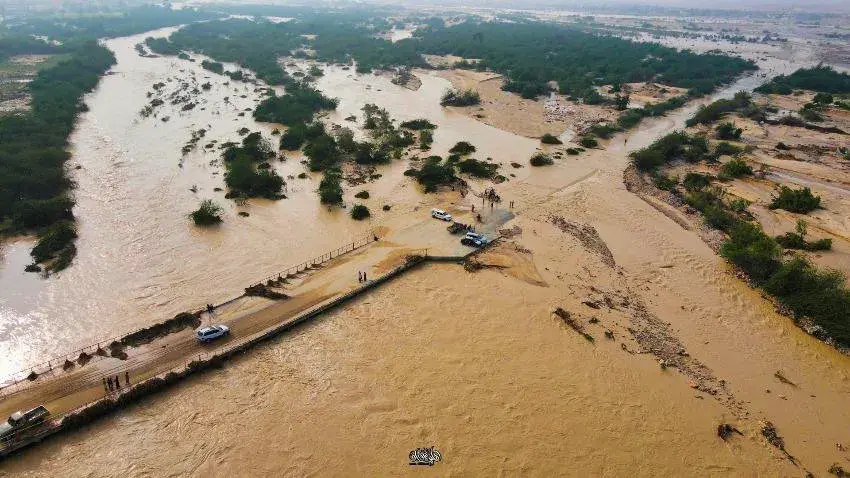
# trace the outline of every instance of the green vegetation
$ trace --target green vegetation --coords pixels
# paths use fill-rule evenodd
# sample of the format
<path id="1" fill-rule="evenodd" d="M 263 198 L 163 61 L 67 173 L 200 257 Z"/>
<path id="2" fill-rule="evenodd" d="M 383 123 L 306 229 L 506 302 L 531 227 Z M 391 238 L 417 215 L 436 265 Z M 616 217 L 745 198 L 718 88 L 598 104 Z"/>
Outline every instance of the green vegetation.
<path id="1" fill-rule="evenodd" d="M 450 154 L 456 154 L 461 156 L 470 154 L 476 151 L 475 146 L 468 142 L 464 141 L 460 141 L 453 146 L 449 151 Z"/>
<path id="2" fill-rule="evenodd" d="M 275 156 L 269 142 L 263 138 L 259 132 L 254 132 L 244 137 L 241 146 L 232 146 L 226 149 L 222 155 L 227 169 L 225 176 L 225 182 L 230 191 L 226 197 L 246 198 L 261 197 L 272 199 L 282 199 L 281 190 L 286 182 L 275 171 L 268 166 L 267 160 Z"/>
<path id="3" fill-rule="evenodd" d="M 546 144 L 554 145 L 558 145 L 563 144 L 562 141 L 552 134 L 546 133 L 541 138 L 541 143 Z"/>
<path id="4" fill-rule="evenodd" d="M 710 186 L 711 182 L 710 183 L 711 177 L 700 173 L 689 172 L 686 175 L 682 183 L 684 188 L 689 191 L 696 191 L 701 190 Z"/>
<path id="5" fill-rule="evenodd" d="M 74 255 L 73 240 L 76 236 L 71 222 L 73 202 L 66 194 L 71 185 L 64 173 L 63 165 L 70 156 L 66 151 L 68 137 L 72 131 L 77 114 L 87 108 L 81 101 L 83 95 L 94 88 L 100 77 L 116 61 L 110 51 L 94 42 L 86 42 L 75 48 L 68 59 L 51 68 L 42 70 L 28 87 L 32 97 L 32 107 L 29 113 L 0 117 L 0 219 L 6 232 L 37 231 L 40 241 L 32 253 L 37 263 L 57 259 L 47 270 L 58 270 L 69 264 Z"/>
<path id="6" fill-rule="evenodd" d="M 449 185 L 457 181 L 454 170 L 454 165 L 448 161 L 444 162 L 439 156 L 433 156 L 428 158 L 420 170 L 412 169 L 408 170 L 403 173 L 407 176 L 415 177 L 419 183 L 423 186 L 426 193 L 431 192 L 435 192 L 440 186 Z"/>
<path id="7" fill-rule="evenodd" d="M 821 250 L 832 245 L 826 241 L 805 242 L 805 225 L 798 227 L 796 234 L 790 233 L 775 239 L 765 234 L 759 225 L 747 221 L 743 214 L 747 205 L 746 201 L 736 200 L 728 204 L 724 201 L 722 192 L 705 185 L 705 181 L 694 177 L 689 180 L 694 186 L 686 197 L 686 202 L 702 213 L 705 224 L 728 233 L 728 238 L 721 247 L 721 255 L 746 273 L 754 285 L 760 287 L 793 313 L 796 321 L 806 317 L 823 331 L 815 333 L 821 337 L 828 335 L 841 345 L 850 347 L 850 292 L 841 273 L 830 270 L 822 271 L 798 255 L 784 261 L 781 246 Z M 684 133 L 676 132 L 662 138 L 651 146 L 632 154 L 633 161 L 638 168 L 645 171 L 653 171 L 666 162 L 692 154 L 691 149 L 701 142 Z M 818 207 L 819 197 L 815 202 L 810 193 L 790 192 L 779 195 L 792 206 Z M 701 156 L 705 157 L 705 147 L 697 146 Z"/>
<path id="8" fill-rule="evenodd" d="M 712 155 L 713 159 L 717 159 L 721 156 L 725 155 L 732 156 L 736 156 L 740 154 L 744 151 L 743 148 L 737 146 L 724 141 L 723 141 L 716 144 L 715 149 Z"/>
<path id="9" fill-rule="evenodd" d="M 721 176 L 725 178 L 737 178 L 746 175 L 753 175 L 753 168 L 744 161 L 740 159 L 733 159 L 724 164 L 721 168 Z"/>
<path id="10" fill-rule="evenodd" d="M 414 119 L 416 120 L 405 121 L 400 124 L 400 127 L 406 129 L 418 131 L 425 130 L 431 130 L 436 129 L 436 125 L 432 124 L 429 120 L 425 119 Z"/>
<path id="11" fill-rule="evenodd" d="M 551 157 L 539 151 L 530 158 L 529 163 L 533 166 L 538 167 L 550 165 L 554 163 Z"/>
<path id="12" fill-rule="evenodd" d="M 369 209 L 365 205 L 358 204 L 352 207 L 351 214 L 352 219 L 357 220 L 363 220 L 371 216 Z"/>
<path id="13" fill-rule="evenodd" d="M 715 129 L 717 134 L 717 138 L 723 140 L 739 140 L 741 136 L 743 131 L 741 128 L 737 128 L 734 122 L 725 122 L 718 125 Z"/>
<path id="14" fill-rule="evenodd" d="M 663 137 L 648 147 L 635 151 L 630 154 L 633 162 L 640 171 L 651 172 L 669 162 L 680 159 L 690 162 L 696 162 L 709 158 L 708 149 L 708 143 L 704 137 L 696 135 L 691 135 L 678 130 Z"/>
<path id="15" fill-rule="evenodd" d="M 786 95 L 790 94 L 796 89 L 808 90 L 825 93 L 840 94 L 850 93 L 850 75 L 835 71 L 831 66 L 820 65 L 807 69 L 800 69 L 788 76 L 780 75 L 755 89 L 756 92 L 767 94 L 777 94 Z"/>
<path id="16" fill-rule="evenodd" d="M 364 190 L 357 193 L 356 193 L 354 197 L 360 199 L 368 199 L 370 196 L 369 192 Z"/>
<path id="17" fill-rule="evenodd" d="M 795 190 L 785 186 L 781 186 L 778 195 L 774 196 L 772 202 L 768 207 L 771 209 L 783 209 L 790 212 L 805 214 L 814 210 L 820 208 L 821 198 L 812 194 L 811 190 L 807 187 Z"/>
<path id="18" fill-rule="evenodd" d="M 477 160 L 472 158 L 468 158 L 457 163 L 458 172 L 481 178 L 493 178 L 498 168 L 498 164 L 495 164 Z"/>
<path id="19" fill-rule="evenodd" d="M 594 148 L 599 146 L 598 141 L 594 138 L 592 136 L 587 135 L 583 137 L 582 137 L 580 141 L 581 146 L 585 148 Z"/>
<path id="20" fill-rule="evenodd" d="M 810 251 L 815 251 L 830 250 L 832 245 L 832 240 L 828 238 L 821 239 L 813 242 L 806 241 L 805 237 L 807 234 L 807 222 L 801 219 L 796 222 L 795 232 L 789 232 L 780 236 L 776 236 L 775 240 L 783 247 L 789 249 L 794 249 Z"/>
<path id="21" fill-rule="evenodd" d="M 470 89 L 461 91 L 447 90 L 442 96 L 440 104 L 443 106 L 454 106 L 463 107 L 476 105 L 480 104 L 480 96 L 477 91 Z"/>
<path id="22" fill-rule="evenodd" d="M 205 226 L 216 224 L 222 221 L 221 217 L 222 209 L 220 206 L 210 199 L 206 199 L 200 204 L 199 208 L 191 213 L 190 216 L 196 225 Z"/>
<path id="23" fill-rule="evenodd" d="M 306 85 L 296 83 L 286 89 L 286 94 L 282 96 L 271 96 L 262 101 L 253 112 L 253 116 L 257 121 L 283 124 L 289 126 L 312 121 L 314 114 L 322 110 L 332 110 L 336 108 L 339 100 L 326 98 L 321 92 Z"/>
<path id="24" fill-rule="evenodd" d="M 732 99 L 722 99 L 714 102 L 707 106 L 701 106 L 692 118 L 685 123 L 689 127 L 699 124 L 707 125 L 725 117 L 728 113 L 737 112 L 742 116 L 758 120 L 763 118 L 764 112 L 756 105 L 752 101 L 752 97 L 747 93 L 742 91 L 735 94 Z"/>
<path id="25" fill-rule="evenodd" d="M 528 21 L 518 21 L 513 23 L 468 21 L 448 28 L 439 27 L 420 30 L 417 34 L 418 39 L 408 40 L 398 43 L 418 43 L 419 51 L 436 54 L 452 54 L 467 58 L 482 59 L 473 66 L 480 70 L 490 69 L 506 76 L 505 90 L 516 92 L 527 98 L 533 98 L 549 91 L 548 81 L 556 81 L 561 93 L 581 97 L 591 96 L 594 86 L 632 82 L 655 81 L 707 93 L 746 71 L 756 69 L 752 62 L 721 55 L 698 55 L 688 51 L 679 51 L 652 43 L 636 43 L 621 39 L 582 31 L 575 27 Z"/>
<path id="26" fill-rule="evenodd" d="M 325 171 L 324 176 L 319 185 L 319 193 L 321 203 L 330 205 L 341 204 L 343 200 L 343 192 L 341 184 L 341 175 L 339 170 L 331 170 Z"/>

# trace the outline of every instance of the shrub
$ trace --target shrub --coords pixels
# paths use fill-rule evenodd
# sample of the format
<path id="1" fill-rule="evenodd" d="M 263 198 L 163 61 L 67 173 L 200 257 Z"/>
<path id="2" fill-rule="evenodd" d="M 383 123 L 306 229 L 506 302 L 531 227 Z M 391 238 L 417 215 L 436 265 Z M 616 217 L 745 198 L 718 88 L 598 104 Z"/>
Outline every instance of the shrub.
<path id="1" fill-rule="evenodd" d="M 743 213 L 751 203 L 745 199 L 735 199 L 730 202 L 729 207 L 731 210 L 737 213 Z"/>
<path id="2" fill-rule="evenodd" d="M 352 207 L 351 214 L 352 219 L 357 220 L 362 220 L 367 218 L 371 215 L 369 210 L 366 206 L 359 204 Z"/>
<path id="3" fill-rule="evenodd" d="M 832 240 L 828 238 L 821 239 L 813 242 L 809 242 L 804 239 L 807 234 L 807 222 L 801 219 L 797 221 L 795 232 L 789 232 L 783 235 L 776 237 L 776 241 L 783 247 L 790 249 L 796 249 L 812 251 L 831 250 Z"/>
<path id="4" fill-rule="evenodd" d="M 579 155 L 581 151 L 579 149 L 573 148 L 568 148 L 567 147 L 566 152 L 568 155 Z"/>
<path id="5" fill-rule="evenodd" d="M 652 174 L 653 184 L 659 189 L 667 191 L 671 191 L 675 189 L 678 184 L 678 178 L 670 178 L 660 173 Z"/>
<path id="6" fill-rule="evenodd" d="M 413 130 L 431 130 L 436 129 L 436 125 L 432 124 L 429 120 L 425 119 L 414 119 L 416 120 L 405 121 L 400 124 L 400 127 L 403 128 Z"/>
<path id="7" fill-rule="evenodd" d="M 340 173 L 336 170 L 328 170 L 324 172 L 324 176 L 320 183 L 319 188 L 320 201 L 324 204 L 338 204 L 342 203 L 343 197 L 342 199 L 343 191 L 341 185 L 341 178 Z"/>
<path id="8" fill-rule="evenodd" d="M 369 192 L 364 190 L 359 192 L 353 197 L 360 199 L 368 199 L 370 196 Z"/>
<path id="9" fill-rule="evenodd" d="M 580 141 L 581 146 L 582 146 L 586 148 L 593 148 L 598 147 L 598 142 L 595 138 L 588 136 L 584 136 Z"/>
<path id="10" fill-rule="evenodd" d="M 543 144 L 558 145 L 563 144 L 562 141 L 552 134 L 546 133 L 541 137 L 541 141 Z"/>
<path id="11" fill-rule="evenodd" d="M 464 141 L 460 141 L 453 146 L 449 151 L 450 154 L 465 155 L 470 154 L 476 151 L 475 146 L 468 142 Z"/>
<path id="12" fill-rule="evenodd" d="M 498 168 L 498 164 L 488 163 L 483 161 L 479 161 L 475 159 L 470 158 L 459 162 L 457 164 L 459 172 L 471 175 L 472 176 L 480 178 L 492 178 Z"/>
<path id="13" fill-rule="evenodd" d="M 591 126 L 588 131 L 588 135 L 594 135 L 600 138 L 609 139 L 612 135 L 620 130 L 620 129 L 610 124 L 604 123 L 598 123 Z"/>
<path id="14" fill-rule="evenodd" d="M 426 129 L 420 131 L 419 142 L 419 149 L 425 151 L 430 150 L 430 148 L 433 143 L 433 134 L 432 130 Z"/>
<path id="15" fill-rule="evenodd" d="M 743 131 L 742 129 L 736 127 L 735 123 L 731 122 L 727 122 L 719 125 L 716 128 L 717 138 L 724 140 L 739 140 Z"/>
<path id="16" fill-rule="evenodd" d="M 199 208 L 189 215 L 196 225 L 205 226 L 220 223 L 222 220 L 220 216 L 222 212 L 222 208 L 210 199 L 205 199 L 201 204 Z"/>
<path id="17" fill-rule="evenodd" d="M 834 101 L 834 96 L 828 93 L 817 93 L 814 97 L 812 101 L 814 103 L 822 105 L 831 105 Z"/>
<path id="18" fill-rule="evenodd" d="M 701 190 L 711 185 L 710 179 L 711 180 L 710 176 L 698 173 L 689 172 L 686 175 L 682 183 L 684 188 L 689 191 L 696 191 Z"/>
<path id="19" fill-rule="evenodd" d="M 741 220 L 731 229 L 729 239 L 721 246 L 721 255 L 742 269 L 754 280 L 760 283 L 767 279 L 781 267 L 781 249 L 775 241 L 764 233 L 759 226 Z"/>
<path id="20" fill-rule="evenodd" d="M 530 162 L 531 166 L 539 167 L 553 164 L 552 158 L 547 155 L 543 153 L 538 152 L 530 158 Z"/>
<path id="21" fill-rule="evenodd" d="M 635 166 L 642 171 L 654 171 L 665 163 L 665 157 L 660 150 L 649 148 L 642 148 L 631 153 L 630 155 Z"/>
<path id="22" fill-rule="evenodd" d="M 743 152 L 743 149 L 739 147 L 724 141 L 725 142 L 719 142 L 716 146 L 713 154 L 714 158 L 718 158 L 723 155 L 736 156 L 742 152 Z"/>
<path id="23" fill-rule="evenodd" d="M 39 241 L 30 253 L 36 263 L 43 262 L 53 258 L 62 251 L 68 248 L 73 248 L 73 241 L 77 236 L 75 226 L 69 221 L 60 221 L 52 225 L 43 233 L 39 237 Z"/>
<path id="24" fill-rule="evenodd" d="M 772 209 L 783 209 L 790 212 L 805 214 L 814 210 L 820 208 L 821 198 L 812 194 L 811 190 L 807 187 L 797 190 L 793 190 L 786 186 L 781 186 L 778 196 L 774 196 L 769 208 Z"/>
<path id="25" fill-rule="evenodd" d="M 480 104 L 480 96 L 478 92 L 472 89 L 458 91 L 448 90 L 443 94 L 440 105 L 445 106 L 456 106 L 460 107 L 477 105 Z"/>
<path id="26" fill-rule="evenodd" d="M 815 323 L 820 326 L 841 345 L 850 345 L 850 323 L 847 319 L 847 312 L 850 308 L 850 292 L 845 286 L 845 278 L 840 272 L 833 270 L 820 271 L 801 257 L 796 257 L 781 266 L 763 285 L 764 290 L 777 297 L 780 303 L 791 309 L 797 318 L 808 317 Z"/>
<path id="27" fill-rule="evenodd" d="M 287 129 L 281 136 L 279 148 L 283 150 L 297 150 L 301 148 L 306 141 L 306 125 L 302 123 L 297 123 Z"/>
<path id="28" fill-rule="evenodd" d="M 734 159 L 722 165 L 721 172 L 723 176 L 735 178 L 745 175 L 753 175 L 753 168 L 744 161 L 739 159 Z"/>
<path id="29" fill-rule="evenodd" d="M 415 175 L 419 183 L 424 186 L 425 192 L 434 192 L 442 185 L 452 184 L 457 179 L 454 173 L 454 168 L 449 164 L 441 164 L 440 157 L 434 157 L 427 162 Z"/>

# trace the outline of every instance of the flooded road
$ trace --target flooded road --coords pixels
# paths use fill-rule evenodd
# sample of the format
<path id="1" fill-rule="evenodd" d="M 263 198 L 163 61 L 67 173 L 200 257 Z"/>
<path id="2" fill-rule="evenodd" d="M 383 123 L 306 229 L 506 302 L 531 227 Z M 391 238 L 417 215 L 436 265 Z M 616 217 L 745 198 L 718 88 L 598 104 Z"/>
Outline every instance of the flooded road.
<path id="1" fill-rule="evenodd" d="M 650 119 L 629 134 L 628 149 L 617 136 L 608 147 L 543 168 L 516 168 L 517 178 L 498 187 L 501 195 L 517 202 L 515 248 L 504 253 L 516 264 L 469 273 L 454 265 L 433 265 L 397 280 L 287 337 L 260 348 L 220 371 L 201 376 L 77 433 L 59 437 L 3 463 L 9 473 L 22 476 L 161 475 L 405 475 L 423 471 L 407 464 L 407 454 L 417 446 L 437 446 L 445 459 L 432 470 L 441 475 L 708 476 L 799 476 L 805 473 L 764 440 L 759 431 L 763 419 L 775 422 L 790 451 L 818 476 L 832 463 L 848 459 L 833 444 L 846 443 L 849 359 L 805 334 L 729 273 L 726 265 L 701 240 L 624 189 L 622 178 L 629 152 L 682 125 L 698 105 L 693 104 L 664 118 Z M 319 179 L 289 180 L 289 199 L 273 203 L 251 201 L 247 219 L 211 188 L 222 186 L 220 167 L 208 164 L 215 154 L 191 153 L 179 169 L 179 150 L 193 128 L 211 124 L 207 139 L 237 139 L 237 127 L 260 128 L 236 112 L 250 106 L 252 96 L 212 117 L 218 103 L 211 98 L 206 110 L 173 115 L 168 124 L 138 117 L 146 89 L 182 68 L 206 75 L 187 61 L 135 57 L 135 38 L 109 41 L 119 58 L 117 73 L 104 79 L 74 137 L 80 236 L 78 262 L 59 277 L 16 284 L 24 245 L 8 243 L 0 283 L 24 288 L 3 310 L 33 327 L 3 344 L 11 353 L 38 358 L 55 343 L 44 326 L 63 327 L 59 338 L 69 344 L 90 338 L 93 330 L 119 332 L 187 308 L 232 295 L 247 283 L 377 225 L 397 228 L 442 200 L 461 210 L 469 204 L 453 194 L 424 196 L 403 176 L 404 160 L 382 168 L 379 182 L 346 189 L 347 200 L 361 187 L 377 194 L 368 203 L 374 212 L 389 201 L 393 210 L 364 225 L 320 206 L 314 190 Z M 373 101 L 399 120 L 425 117 L 438 125 L 432 154 L 443 154 L 456 140 L 469 140 L 479 148 L 478 157 L 525 164 L 538 143 L 493 128 L 437 106 L 448 81 L 428 75 L 417 93 L 395 86 L 387 78 L 328 67 L 317 85 L 341 103 L 326 121 L 351 126 L 343 119 Z M 597 311 L 582 301 L 602 293 L 641 302 L 681 339 L 683 351 L 701 360 L 730 390 L 732 405 L 696 389 L 683 374 L 662 367 L 630 337 L 631 319 L 622 306 Z M 615 263 L 612 267 L 581 241 L 552 227 L 552 214 L 594 225 Z M 205 196 L 228 206 L 224 224 L 218 230 L 196 231 L 184 217 Z M 596 339 L 592 344 L 551 316 L 557 306 L 573 312 Z M 716 436 L 719 423 L 733 423 L 743 434 L 726 443 Z M 304 170 L 295 157 L 275 166 L 285 177 Z M 209 93 L 238 98 L 223 76 Z M 746 77 L 717 94 L 726 97 L 755 82 Z M 136 97 L 128 112 L 113 112 L 111 106 Z M 777 369 L 795 381 L 796 388 L 775 380 Z M 136 85 L 133 95 L 116 89 Z"/>

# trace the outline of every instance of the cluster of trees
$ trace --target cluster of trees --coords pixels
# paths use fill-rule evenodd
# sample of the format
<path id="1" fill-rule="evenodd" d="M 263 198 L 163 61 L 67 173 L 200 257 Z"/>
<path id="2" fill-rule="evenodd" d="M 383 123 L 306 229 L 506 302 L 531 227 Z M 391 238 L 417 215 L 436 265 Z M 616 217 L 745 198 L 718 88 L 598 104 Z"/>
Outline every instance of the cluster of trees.
<path id="1" fill-rule="evenodd" d="M 474 66 L 478 69 L 489 69 L 507 75 L 506 89 L 518 93 L 529 99 L 549 91 L 548 81 L 556 81 L 560 92 L 578 97 L 591 96 L 595 85 L 614 84 L 631 82 L 656 81 L 705 93 L 745 72 L 756 68 L 752 62 L 721 55 L 700 55 L 651 43 L 637 43 L 613 37 L 586 33 L 574 27 L 536 22 L 498 23 L 480 23 L 467 22 L 447 28 L 433 28 L 417 33 L 417 39 L 403 41 L 417 42 L 421 52 L 435 54 L 450 54 L 468 58 L 481 59 Z"/>
<path id="2" fill-rule="evenodd" d="M 448 90 L 442 95 L 440 104 L 443 106 L 457 106 L 459 107 L 472 106 L 480 104 L 480 96 L 478 92 L 472 89 L 458 91 L 454 90 Z"/>
<path id="3" fill-rule="evenodd" d="M 76 236 L 72 214 L 73 202 L 67 194 L 71 184 L 62 167 L 70 155 L 66 151 L 68 137 L 72 131 L 77 114 L 87 109 L 81 101 L 83 96 L 95 87 L 101 75 L 115 63 L 115 58 L 109 50 L 92 41 L 64 49 L 71 52 L 70 58 L 51 68 L 41 71 L 28 87 L 32 97 L 32 108 L 28 113 L 0 117 L 0 222 L 6 232 L 37 231 L 40 241 L 32 253 L 35 262 L 43 262 L 55 259 L 47 269 L 59 270 L 67 266 L 75 254 L 73 240 Z"/>
<path id="4" fill-rule="evenodd" d="M 744 213 L 746 202 L 725 200 L 722 190 L 711 188 L 710 177 L 690 172 L 682 183 L 687 191 L 686 202 L 701 212 L 706 225 L 727 232 L 728 238 L 721 247 L 721 255 L 748 274 L 752 282 L 774 297 L 791 311 L 797 319 L 807 317 L 841 345 L 850 347 L 850 292 L 841 273 L 833 270 L 820 270 L 803 257 L 796 256 L 786 259 L 783 255 L 783 246 L 810 250 L 829 247 L 825 241 L 810 243 L 804 239 L 806 231 L 799 231 L 775 238 L 768 236 L 759 225 L 748 221 Z M 661 164 L 682 157 L 697 157 L 693 150 L 703 151 L 699 157 L 707 157 L 702 141 L 684 133 L 678 132 L 664 137 L 646 149 L 633 153 L 634 164 L 641 170 L 652 171 Z M 810 206 L 814 203 L 805 193 L 796 193 L 793 204 L 798 205 L 804 203 Z M 652 156 L 658 156 L 650 161 L 646 159 Z"/>
<path id="5" fill-rule="evenodd" d="M 299 124 L 305 124 L 311 121 L 316 113 L 322 110 L 332 110 L 337 108 L 338 100 L 326 97 L 319 91 L 307 85 L 300 83 L 293 83 L 286 91 L 285 95 L 268 97 L 259 104 L 253 113 L 255 120 L 263 122 L 278 123 L 288 126 L 293 126 Z"/>
<path id="6" fill-rule="evenodd" d="M 64 45 L 70 46 L 98 38 L 127 36 L 161 28 L 221 17 L 220 13 L 192 8 L 172 9 L 167 6 L 142 6 L 115 12 L 84 14 L 71 18 L 65 16 L 30 18 L 23 22 L 11 25 L 10 29 L 13 33 L 25 36 L 45 36 L 52 40 L 58 40 Z"/>
<path id="7" fill-rule="evenodd" d="M 742 116 L 754 119 L 758 121 L 764 119 L 764 111 L 753 102 L 751 96 L 742 90 L 734 95 L 733 99 L 724 99 L 718 100 L 706 106 L 701 106 L 695 114 L 685 122 L 688 127 L 700 124 L 708 125 L 723 118 L 730 113 L 736 112 Z"/>
<path id="8" fill-rule="evenodd" d="M 808 69 L 800 69 L 790 75 L 780 75 L 755 89 L 756 92 L 767 94 L 779 94 L 786 95 L 790 94 L 796 89 L 808 90 L 825 93 L 838 94 L 850 93 L 850 74 L 835 71 L 831 66 L 819 65 Z"/>
<path id="9" fill-rule="evenodd" d="M 270 143 L 258 132 L 254 132 L 247 135 L 243 140 L 241 146 L 231 145 L 222 154 L 226 167 L 225 182 L 229 189 L 227 198 L 243 198 L 262 197 L 270 199 L 279 199 L 283 198 L 281 191 L 286 182 L 270 166 L 268 162 L 275 154 Z"/>
<path id="10" fill-rule="evenodd" d="M 191 213 L 190 217 L 196 225 L 204 226 L 213 225 L 222 222 L 221 213 L 222 215 L 222 209 L 220 206 L 210 199 L 206 199 L 200 204 L 199 208 Z"/>

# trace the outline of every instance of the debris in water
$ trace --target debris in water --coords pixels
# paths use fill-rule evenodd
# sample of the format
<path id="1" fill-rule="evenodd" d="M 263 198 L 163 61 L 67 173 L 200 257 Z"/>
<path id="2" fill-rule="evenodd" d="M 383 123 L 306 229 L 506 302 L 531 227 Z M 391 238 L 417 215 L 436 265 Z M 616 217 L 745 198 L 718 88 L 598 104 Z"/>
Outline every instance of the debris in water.
<path id="1" fill-rule="evenodd" d="M 766 438 L 769 443 L 783 452 L 791 462 L 796 464 L 795 458 L 788 453 L 785 448 L 784 439 L 778 435 L 778 431 L 770 421 L 763 423 L 761 430 L 761 434 Z"/>
<path id="2" fill-rule="evenodd" d="M 589 342 L 593 343 L 595 340 L 591 335 L 585 332 L 582 325 L 574 319 L 572 318 L 571 313 L 559 307 L 553 313 L 560 318 L 563 322 L 569 326 L 574 330 L 585 338 Z"/>
<path id="3" fill-rule="evenodd" d="M 743 436 L 743 433 L 736 428 L 729 424 L 724 423 L 719 425 L 717 429 L 717 435 L 726 442 L 734 433 L 740 434 L 739 435 Z"/>
<path id="4" fill-rule="evenodd" d="M 799 387 L 794 383 L 787 379 L 782 372 L 783 371 L 776 371 L 774 375 L 779 381 L 783 383 L 791 386 L 795 388 Z"/>

